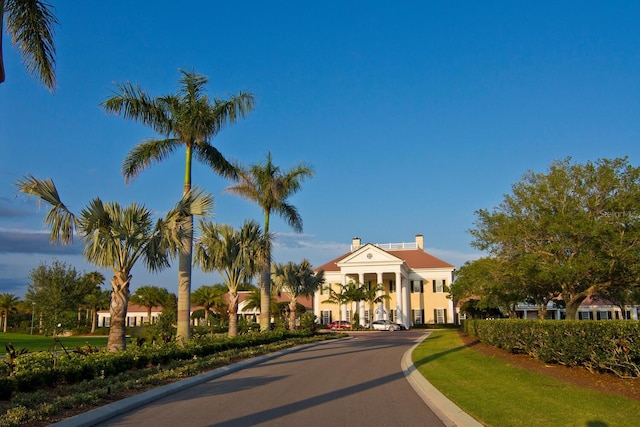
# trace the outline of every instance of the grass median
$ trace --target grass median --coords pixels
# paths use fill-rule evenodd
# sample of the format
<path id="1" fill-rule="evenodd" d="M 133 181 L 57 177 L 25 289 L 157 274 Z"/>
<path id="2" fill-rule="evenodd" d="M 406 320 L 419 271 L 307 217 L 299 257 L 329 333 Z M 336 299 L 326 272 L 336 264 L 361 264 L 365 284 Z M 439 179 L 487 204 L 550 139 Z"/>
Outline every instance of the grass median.
<path id="1" fill-rule="evenodd" d="M 29 352 L 42 351 L 48 351 L 54 349 L 54 338 L 50 336 L 35 335 L 14 333 L 0 333 L 0 353 L 4 354 L 6 344 L 11 343 L 17 351 L 25 347 Z M 84 347 L 88 345 L 101 347 L 105 347 L 107 342 L 108 336 L 73 336 L 65 337 L 59 336 L 59 342 L 68 350 L 73 350 L 79 347 Z M 56 343 L 56 350 L 63 351 L 63 349 L 59 343 Z"/>
<path id="2" fill-rule="evenodd" d="M 464 346 L 456 330 L 440 330 L 435 332 L 415 349 L 412 359 L 419 372 L 454 403 L 486 426 L 604 426 L 609 427 L 634 425 L 640 418 L 640 405 L 638 401 L 582 388 L 542 375 L 508 365 L 505 361 L 487 356 Z"/>

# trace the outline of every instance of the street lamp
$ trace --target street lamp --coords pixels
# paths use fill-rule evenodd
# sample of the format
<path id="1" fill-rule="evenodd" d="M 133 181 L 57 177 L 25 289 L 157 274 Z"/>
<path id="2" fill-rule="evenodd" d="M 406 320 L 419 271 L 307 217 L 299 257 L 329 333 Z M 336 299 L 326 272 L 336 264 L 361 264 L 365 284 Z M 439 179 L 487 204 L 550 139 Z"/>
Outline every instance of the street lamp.
<path id="1" fill-rule="evenodd" d="M 31 329 L 30 334 L 33 335 L 34 320 L 35 308 L 36 303 L 34 302 L 32 302 L 32 312 L 31 325 Z"/>

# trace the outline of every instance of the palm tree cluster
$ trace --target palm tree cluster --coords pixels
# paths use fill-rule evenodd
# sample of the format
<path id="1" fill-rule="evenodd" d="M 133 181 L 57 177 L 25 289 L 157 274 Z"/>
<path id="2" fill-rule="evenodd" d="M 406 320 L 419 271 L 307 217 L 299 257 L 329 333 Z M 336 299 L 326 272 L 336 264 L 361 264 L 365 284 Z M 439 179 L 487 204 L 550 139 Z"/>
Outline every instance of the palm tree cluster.
<path id="1" fill-rule="evenodd" d="M 128 82 L 117 85 L 113 95 L 101 104 L 104 110 L 147 125 L 157 133 L 159 137 L 147 139 L 133 148 L 123 162 L 122 173 L 127 183 L 153 164 L 160 163 L 181 147 L 185 149 L 185 169 L 182 199 L 166 216 L 153 222 L 151 210 L 136 203 L 126 207 L 96 198 L 78 214 L 73 213 L 62 203 L 52 179 L 41 180 L 29 175 L 16 183 L 20 191 L 52 207 L 43 221 L 51 229 L 50 241 L 70 244 L 76 231 L 85 242 L 84 256 L 93 265 L 113 269 L 110 309 L 111 323 L 108 348 L 115 351 L 125 347 L 124 330 L 127 303 L 130 297 L 131 270 L 139 260 L 152 272 L 167 268 L 174 257 L 178 259 L 177 340 L 183 342 L 191 337 L 191 271 L 194 261 L 205 272 L 218 271 L 223 277 L 228 290 L 229 334 L 237 334 L 237 289 L 259 272 L 261 293 L 260 316 L 261 331 L 270 328 L 271 250 L 273 236 L 269 231 L 270 214 L 277 213 L 297 232 L 302 232 L 302 219 L 296 208 L 287 199 L 300 190 L 302 181 L 314 174 L 311 167 L 302 163 L 289 170 L 283 171 L 273 163 L 270 151 L 265 162 L 246 167 L 229 162 L 211 142 L 221 129 L 250 113 L 255 105 L 252 93 L 241 92 L 226 99 L 210 98 L 204 93 L 208 78 L 192 71 L 181 70 L 180 88 L 175 94 L 153 97 L 138 86 Z M 264 228 L 249 220 L 238 231 L 229 226 L 200 220 L 198 238 L 194 239 L 194 216 L 208 217 L 214 197 L 192 187 L 192 163 L 194 158 L 208 166 L 217 174 L 236 182 L 225 190 L 258 204 L 264 212 Z M 160 300 L 144 287 L 131 298 L 147 308 L 149 320 L 151 307 Z M 208 297 L 199 293 L 194 295 L 205 308 L 209 303 Z M 307 261 L 303 269 L 311 271 Z M 295 299 L 297 291 L 291 291 Z"/>
<path id="2" fill-rule="evenodd" d="M 329 286 L 324 289 L 329 293 L 329 297 L 321 303 L 334 304 L 338 304 L 340 316 L 342 315 L 341 307 L 360 303 L 365 302 L 368 304 L 369 318 L 365 320 L 369 328 L 372 328 L 372 320 L 373 306 L 381 303 L 390 298 L 390 296 L 384 292 L 384 284 L 380 283 L 373 285 L 368 285 L 357 282 L 350 282 L 340 286 L 338 292 Z M 358 317 L 357 310 L 353 311 L 354 317 Z M 339 320 L 352 320 L 350 319 L 344 319 L 340 318 Z M 354 321 L 359 322 L 358 318 Z"/>

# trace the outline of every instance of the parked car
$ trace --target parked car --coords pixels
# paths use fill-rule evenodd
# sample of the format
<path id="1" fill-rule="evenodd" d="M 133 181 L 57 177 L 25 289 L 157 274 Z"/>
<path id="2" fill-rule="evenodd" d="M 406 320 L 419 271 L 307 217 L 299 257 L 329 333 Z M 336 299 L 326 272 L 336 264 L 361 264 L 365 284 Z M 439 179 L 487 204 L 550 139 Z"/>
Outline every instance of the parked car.
<path id="1" fill-rule="evenodd" d="M 394 323 L 389 320 L 377 320 L 373 322 L 372 323 L 373 329 L 376 330 L 393 331 L 397 331 L 401 329 L 400 325 Z"/>
<path id="2" fill-rule="evenodd" d="M 342 320 L 338 320 L 340 321 L 335 321 L 327 324 L 327 328 L 332 330 L 343 329 L 350 329 L 352 328 L 352 324 L 348 321 Z"/>

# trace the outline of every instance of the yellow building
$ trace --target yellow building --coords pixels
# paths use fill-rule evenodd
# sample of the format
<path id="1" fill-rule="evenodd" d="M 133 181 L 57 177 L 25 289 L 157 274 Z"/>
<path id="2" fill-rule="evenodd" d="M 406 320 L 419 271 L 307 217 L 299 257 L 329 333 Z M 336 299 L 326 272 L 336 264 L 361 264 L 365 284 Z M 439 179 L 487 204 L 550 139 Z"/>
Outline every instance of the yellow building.
<path id="1" fill-rule="evenodd" d="M 454 323 L 454 313 L 453 301 L 448 298 L 448 290 L 453 277 L 454 266 L 429 254 L 424 251 L 424 239 L 422 235 L 416 235 L 414 243 L 364 244 L 357 237 L 352 240 L 351 251 L 317 268 L 325 271 L 325 286 L 314 294 L 314 311 L 322 325 L 338 320 L 347 320 L 365 325 L 369 319 L 378 320 L 390 320 L 407 328 L 420 324 L 445 323 Z M 370 304 L 364 301 L 339 304 L 324 302 L 329 299 L 332 293 L 341 294 L 344 286 L 351 283 L 369 288 L 382 283 L 381 293 L 389 296 L 370 308 Z"/>

